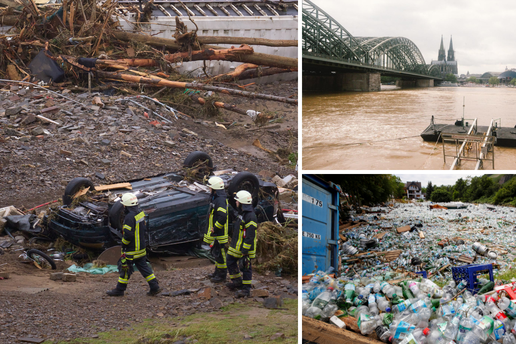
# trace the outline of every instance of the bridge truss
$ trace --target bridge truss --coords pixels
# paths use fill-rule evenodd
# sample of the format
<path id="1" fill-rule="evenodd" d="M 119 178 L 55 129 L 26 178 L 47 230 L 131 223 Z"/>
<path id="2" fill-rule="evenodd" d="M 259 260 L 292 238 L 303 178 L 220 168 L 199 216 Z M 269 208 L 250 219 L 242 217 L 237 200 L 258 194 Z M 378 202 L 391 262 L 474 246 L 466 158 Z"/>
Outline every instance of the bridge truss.
<path id="1" fill-rule="evenodd" d="M 430 70 L 417 46 L 409 39 L 402 37 L 354 37 L 339 23 L 328 14 L 309 0 L 303 0 L 302 33 L 302 47 L 304 56 L 311 56 L 325 57 L 365 66 L 371 66 L 426 75 L 433 75 Z"/>

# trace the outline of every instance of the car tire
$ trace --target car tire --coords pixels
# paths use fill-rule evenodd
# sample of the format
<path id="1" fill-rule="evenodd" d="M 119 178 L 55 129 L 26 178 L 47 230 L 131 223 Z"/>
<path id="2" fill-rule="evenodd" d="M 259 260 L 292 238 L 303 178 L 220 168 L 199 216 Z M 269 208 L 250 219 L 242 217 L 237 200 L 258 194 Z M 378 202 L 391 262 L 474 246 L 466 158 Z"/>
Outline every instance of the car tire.
<path id="1" fill-rule="evenodd" d="M 89 179 L 81 177 L 78 177 L 69 182 L 66 187 L 65 190 L 63 198 L 63 205 L 68 206 L 72 203 L 73 199 L 73 196 L 78 192 L 79 192 L 82 187 L 90 187 L 90 191 L 94 191 L 95 189 L 94 185 L 93 184 Z"/>
<path id="2" fill-rule="evenodd" d="M 204 168 L 199 166 L 199 172 L 204 175 L 210 175 L 213 169 L 213 161 L 210 156 L 206 153 L 201 151 L 194 151 L 187 156 L 183 163 L 183 168 L 191 168 L 202 162 L 207 162 Z"/>
<path id="3" fill-rule="evenodd" d="M 109 221 L 111 227 L 121 232 L 122 232 L 124 217 L 123 219 L 124 208 L 120 201 L 117 201 L 111 208 L 108 213 Z"/>
<path id="4" fill-rule="evenodd" d="M 253 200 L 253 207 L 256 207 L 258 203 L 259 193 L 260 186 L 258 178 L 253 174 L 249 172 L 239 172 L 236 176 L 232 178 L 228 187 L 229 201 L 232 207 L 236 209 L 236 202 L 234 199 L 234 197 L 238 191 L 245 190 L 250 192 L 252 196 Z"/>
<path id="5" fill-rule="evenodd" d="M 53 270 L 54 270 L 57 268 L 55 263 L 52 258 L 47 255 L 41 251 L 36 249 L 30 249 L 32 250 L 28 250 L 26 254 L 27 254 L 28 257 L 34 260 L 36 260 L 36 259 L 32 257 L 35 255 L 39 256 L 48 262 Z"/>

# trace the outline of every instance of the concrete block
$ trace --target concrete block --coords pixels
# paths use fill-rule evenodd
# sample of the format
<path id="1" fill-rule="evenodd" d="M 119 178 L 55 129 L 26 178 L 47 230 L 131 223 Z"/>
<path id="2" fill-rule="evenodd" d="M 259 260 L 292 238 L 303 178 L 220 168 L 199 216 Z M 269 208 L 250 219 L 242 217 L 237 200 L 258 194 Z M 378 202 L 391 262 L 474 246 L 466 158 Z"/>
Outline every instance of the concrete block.
<path id="1" fill-rule="evenodd" d="M 76 274 L 64 273 L 63 276 L 63 281 L 66 282 L 76 282 L 77 275 Z"/>
<path id="2" fill-rule="evenodd" d="M 267 290 L 263 289 L 255 289 L 251 291 L 251 296 L 254 297 L 260 297 L 262 298 L 269 297 L 269 292 Z"/>
<path id="3" fill-rule="evenodd" d="M 53 280 L 62 280 L 63 278 L 64 273 L 62 272 L 57 272 L 55 273 L 51 273 L 50 275 L 50 279 Z"/>
<path id="4" fill-rule="evenodd" d="M 10 277 L 10 273 L 6 272 L 0 272 L 0 278 L 9 279 Z"/>

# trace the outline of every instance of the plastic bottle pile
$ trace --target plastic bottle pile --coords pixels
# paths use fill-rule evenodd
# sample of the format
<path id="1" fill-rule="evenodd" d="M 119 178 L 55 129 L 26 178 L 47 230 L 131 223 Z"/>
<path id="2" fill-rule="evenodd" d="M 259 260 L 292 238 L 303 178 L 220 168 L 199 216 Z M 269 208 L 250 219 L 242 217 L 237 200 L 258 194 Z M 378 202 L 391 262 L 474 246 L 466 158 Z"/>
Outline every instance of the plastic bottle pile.
<path id="1" fill-rule="evenodd" d="M 417 257 L 423 264 L 423 270 L 433 274 L 432 280 L 446 282 L 452 278 L 450 270 L 438 272 L 440 268 L 450 263 L 454 266 L 466 265 L 449 258 L 464 255 L 472 258 L 478 256 L 474 264 L 498 263 L 500 270 L 494 270 L 495 274 L 512 268 L 516 245 L 514 233 L 516 221 L 516 213 L 514 208 L 495 206 L 468 204 L 467 209 L 429 209 L 430 201 L 407 204 L 397 204 L 393 207 L 377 208 L 385 213 L 361 215 L 351 214 L 354 221 L 365 220 L 363 225 L 340 233 L 349 239 L 340 248 L 339 254 L 342 260 L 342 273 L 350 277 L 359 270 L 362 277 L 380 276 L 393 273 L 398 268 L 415 272 L 422 269 L 411 264 L 413 258 Z M 372 251 L 402 250 L 401 256 L 388 264 L 377 257 L 362 256 L 360 269 L 352 269 L 355 264 L 348 264 L 356 253 Z M 482 255 L 475 251 L 472 244 L 476 241 L 486 245 L 498 245 L 510 252 L 502 255 L 493 250 Z M 413 230 L 402 233 L 396 233 L 395 228 L 410 225 Z M 442 239 L 465 238 L 465 240 L 449 240 L 443 247 L 438 244 Z M 380 240 L 374 239 L 374 235 L 384 231 L 388 233 Z M 420 240 L 419 231 L 424 233 L 425 238 Z M 371 246 L 372 241 L 377 242 Z"/>
<path id="2" fill-rule="evenodd" d="M 472 344 L 491 343 L 516 344 L 516 302 L 502 295 L 493 294 L 473 295 L 467 290 L 457 296 L 466 284 L 461 282 L 457 287 L 453 281 L 441 288 L 429 279 L 409 280 L 394 286 L 379 279 L 365 277 L 352 279 L 344 276 L 334 279 L 324 272 L 319 271 L 303 286 L 302 299 L 302 312 L 305 316 L 332 323 L 345 329 L 342 317 L 349 316 L 356 318 L 360 332 L 365 335 L 375 332 L 379 340 L 387 343 L 418 344 Z M 493 289 L 493 282 L 488 282 L 487 289 Z"/>

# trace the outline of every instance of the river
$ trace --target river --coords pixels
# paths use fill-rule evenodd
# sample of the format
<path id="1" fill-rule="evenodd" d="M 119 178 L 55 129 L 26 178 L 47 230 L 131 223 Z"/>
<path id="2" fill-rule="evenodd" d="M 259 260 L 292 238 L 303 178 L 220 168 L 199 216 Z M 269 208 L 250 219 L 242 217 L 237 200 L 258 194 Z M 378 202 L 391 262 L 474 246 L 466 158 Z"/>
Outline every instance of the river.
<path id="1" fill-rule="evenodd" d="M 502 127 L 514 127 L 516 123 L 516 88 L 462 87 L 440 87 L 409 89 L 398 89 L 393 86 L 382 86 L 382 92 L 350 92 L 335 94 L 303 94 L 302 115 L 302 170 L 438 170 L 449 169 L 453 159 L 447 157 L 445 165 L 443 157 L 443 148 L 441 143 L 424 142 L 419 135 L 430 124 L 431 116 L 435 117 L 435 123 L 452 124 L 461 117 L 464 109 L 466 119 L 478 118 L 478 125 L 488 126 L 491 120 L 501 118 Z M 495 147 L 495 170 L 516 170 L 516 148 L 507 148 Z M 462 163 L 461 169 L 474 169 L 474 162 Z M 446 144 L 447 155 L 455 151 L 455 144 Z M 484 170 L 492 169 L 492 163 L 485 161 Z"/>

